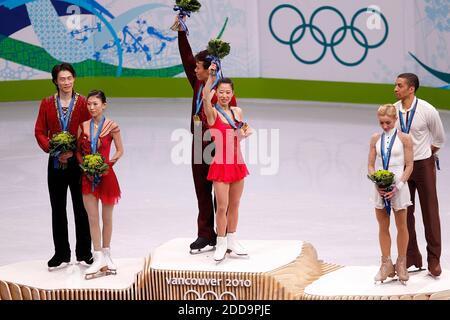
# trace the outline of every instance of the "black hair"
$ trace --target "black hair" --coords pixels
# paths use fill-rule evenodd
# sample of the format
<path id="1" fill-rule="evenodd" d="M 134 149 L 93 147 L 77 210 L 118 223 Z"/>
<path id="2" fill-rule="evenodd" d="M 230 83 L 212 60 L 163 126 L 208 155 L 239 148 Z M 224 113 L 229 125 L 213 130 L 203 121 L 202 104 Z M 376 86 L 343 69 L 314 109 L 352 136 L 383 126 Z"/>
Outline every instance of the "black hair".
<path id="1" fill-rule="evenodd" d="M 234 92 L 234 85 L 231 79 L 226 77 L 223 78 L 221 78 L 218 82 L 216 88 L 217 88 L 222 84 L 230 84 L 231 87 Z"/>
<path id="2" fill-rule="evenodd" d="M 95 97 L 99 98 L 102 102 L 102 103 L 106 103 L 106 98 L 105 93 L 101 90 L 91 90 L 88 94 L 86 99 L 89 99 L 91 97 Z"/>
<path id="3" fill-rule="evenodd" d="M 410 73 L 403 73 L 399 75 L 396 77 L 405 79 L 409 87 L 413 86 L 415 88 L 414 92 L 416 92 L 419 88 L 419 80 L 416 74 Z"/>
<path id="4" fill-rule="evenodd" d="M 202 62 L 204 69 L 208 69 L 210 67 L 212 59 L 207 57 L 210 55 L 208 51 L 206 50 L 204 50 L 199 52 L 195 55 L 195 58 L 196 62 Z"/>
<path id="5" fill-rule="evenodd" d="M 55 65 L 52 69 L 52 81 L 55 85 L 57 91 L 59 92 L 59 89 L 57 83 L 58 74 L 62 71 L 67 71 L 71 73 L 74 78 L 76 78 L 76 74 L 75 70 L 71 64 L 67 63 L 60 63 L 62 64 Z"/>

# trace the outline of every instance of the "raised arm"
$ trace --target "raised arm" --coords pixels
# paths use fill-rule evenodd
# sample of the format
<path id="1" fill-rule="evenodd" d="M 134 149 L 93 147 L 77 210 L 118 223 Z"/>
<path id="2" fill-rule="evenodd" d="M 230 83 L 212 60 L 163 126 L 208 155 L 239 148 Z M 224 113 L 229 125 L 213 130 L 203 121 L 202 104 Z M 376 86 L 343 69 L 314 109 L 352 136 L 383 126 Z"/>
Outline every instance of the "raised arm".
<path id="1" fill-rule="evenodd" d="M 188 41 L 186 32 L 178 30 L 178 42 L 179 50 L 183 66 L 187 77 L 193 89 L 197 78 L 195 73 L 196 63 L 191 47 Z M 178 16 L 175 18 L 178 19 Z"/>
<path id="2" fill-rule="evenodd" d="M 209 75 L 208 79 L 205 84 L 202 94 L 203 94 L 203 101 L 204 111 L 207 118 L 208 125 L 210 126 L 214 125 L 215 120 L 216 122 L 217 113 L 212 104 L 212 100 L 215 95 L 215 90 L 211 90 L 212 85 L 215 80 L 215 76 L 213 76 L 211 70 L 215 70 L 216 68 L 215 64 L 211 64 L 211 65 L 208 70 L 209 71 Z"/>
<path id="3" fill-rule="evenodd" d="M 50 144 L 50 140 L 48 136 L 48 130 L 49 132 L 46 114 L 46 98 L 44 98 L 41 102 L 37 119 L 35 125 L 35 137 L 37 141 L 38 144 L 43 151 L 47 153 L 49 152 Z"/>

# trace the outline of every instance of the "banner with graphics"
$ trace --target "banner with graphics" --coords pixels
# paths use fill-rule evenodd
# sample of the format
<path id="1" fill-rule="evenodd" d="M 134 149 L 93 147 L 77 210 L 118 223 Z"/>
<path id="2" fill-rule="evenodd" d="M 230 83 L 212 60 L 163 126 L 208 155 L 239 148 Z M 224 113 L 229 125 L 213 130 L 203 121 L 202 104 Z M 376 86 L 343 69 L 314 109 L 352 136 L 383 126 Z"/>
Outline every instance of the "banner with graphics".
<path id="1" fill-rule="evenodd" d="M 418 74 L 423 84 L 430 86 L 446 86 L 450 83 L 448 51 L 450 44 L 450 3 L 446 1 L 410 1 L 406 0 L 392 1 L 385 0 L 373 1 L 348 1 L 344 0 L 330 1 L 296 0 L 298 1 L 259 1 L 259 26 L 261 43 L 260 56 L 262 77 L 373 83 L 392 83 L 397 75 L 402 72 L 413 72 Z"/>
<path id="2" fill-rule="evenodd" d="M 202 8 L 186 20 L 190 31 L 189 40 L 194 53 L 204 49 L 209 40 L 221 35 L 222 39 L 231 43 L 231 53 L 223 62 L 224 74 L 231 77 L 256 77 L 374 83 L 392 83 L 399 72 L 414 72 L 418 74 L 423 85 L 448 88 L 450 81 L 450 67 L 448 56 L 450 41 L 450 2 L 437 0 L 369 0 L 355 1 L 341 0 L 333 1 L 299 0 L 282 1 L 272 0 L 201 0 Z M 23 80 L 49 78 L 52 66 L 62 61 L 74 64 L 79 76 L 154 77 L 173 77 L 184 76 L 178 50 L 177 33 L 169 29 L 175 20 L 174 0 L 0 0 L 0 80 Z"/>
<path id="3" fill-rule="evenodd" d="M 52 66 L 61 61 L 74 64 L 79 76 L 157 77 L 172 77 L 184 74 L 178 50 L 177 33 L 169 29 L 177 14 L 173 9 L 176 0 L 106 0 L 0 0 L 0 80 L 19 80 L 49 78 Z M 187 22 L 190 32 L 189 40 L 194 53 L 206 49 L 208 41 L 222 33 L 222 40 L 232 43 L 232 54 L 223 62 L 224 72 L 230 76 L 241 76 L 258 77 L 257 41 L 249 41 L 252 34 L 257 35 L 256 10 L 256 0 L 239 1 L 225 0 L 221 1 L 203 0 L 200 13 L 193 13 Z"/>

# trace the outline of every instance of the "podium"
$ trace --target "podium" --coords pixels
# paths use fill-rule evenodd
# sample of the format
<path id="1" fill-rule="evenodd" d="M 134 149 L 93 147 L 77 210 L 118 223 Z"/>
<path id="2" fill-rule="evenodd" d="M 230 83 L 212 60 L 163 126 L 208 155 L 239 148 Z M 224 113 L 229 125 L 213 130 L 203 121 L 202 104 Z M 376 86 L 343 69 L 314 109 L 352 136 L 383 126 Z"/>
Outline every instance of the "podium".
<path id="1" fill-rule="evenodd" d="M 374 284 L 373 278 L 379 266 L 341 266 L 320 261 L 312 244 L 295 240 L 241 240 L 249 253 L 249 257 L 240 257 L 229 253 L 224 261 L 217 264 L 213 258 L 213 251 L 193 255 L 189 253 L 189 245 L 193 239 L 185 238 L 177 238 L 169 241 L 158 247 L 146 258 L 128 259 L 113 259 L 118 268 L 118 274 L 87 280 L 83 279 L 86 266 L 73 264 L 61 269 L 48 272 L 45 261 L 30 261 L 17 263 L 0 267 L 0 300 L 7 300 L 315 300 L 366 299 L 370 300 L 385 299 L 450 299 L 450 272 L 445 269 L 439 278 L 434 279 L 424 271 L 410 274 L 410 279 L 405 286 L 394 280 L 379 284 Z"/>

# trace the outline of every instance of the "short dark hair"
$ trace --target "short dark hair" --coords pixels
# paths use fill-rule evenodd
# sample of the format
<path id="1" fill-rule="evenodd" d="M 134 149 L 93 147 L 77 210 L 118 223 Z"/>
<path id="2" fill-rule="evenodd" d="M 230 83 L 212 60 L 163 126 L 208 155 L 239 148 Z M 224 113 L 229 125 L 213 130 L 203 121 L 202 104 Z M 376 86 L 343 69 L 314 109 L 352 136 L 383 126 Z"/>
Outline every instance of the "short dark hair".
<path id="1" fill-rule="evenodd" d="M 212 59 L 207 57 L 210 55 L 208 51 L 206 50 L 205 50 L 198 52 L 195 56 L 196 63 L 197 62 L 202 62 L 204 69 L 208 69 L 210 67 Z"/>
<path id="2" fill-rule="evenodd" d="M 217 85 L 216 89 L 217 88 L 222 84 L 230 84 L 231 87 L 234 92 L 234 86 L 233 82 L 230 78 L 224 77 L 225 78 L 221 78 L 218 82 Z"/>
<path id="3" fill-rule="evenodd" d="M 106 103 L 106 97 L 105 93 L 101 90 L 91 90 L 88 94 L 86 99 L 89 99 L 91 97 L 95 97 L 99 98 L 102 102 L 102 103 Z"/>
<path id="4" fill-rule="evenodd" d="M 409 87 L 413 86 L 415 89 L 414 93 L 415 92 L 419 89 L 419 81 L 418 76 L 412 73 L 403 73 L 399 75 L 398 74 L 397 78 L 401 78 L 405 79 Z"/>
<path id="5" fill-rule="evenodd" d="M 75 79 L 76 78 L 76 74 L 75 70 L 71 64 L 67 63 L 62 63 L 54 66 L 52 70 L 52 81 L 55 85 L 57 91 L 59 91 L 59 89 L 56 82 L 58 77 L 59 72 L 64 71 L 69 71 L 72 75 Z"/>

